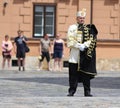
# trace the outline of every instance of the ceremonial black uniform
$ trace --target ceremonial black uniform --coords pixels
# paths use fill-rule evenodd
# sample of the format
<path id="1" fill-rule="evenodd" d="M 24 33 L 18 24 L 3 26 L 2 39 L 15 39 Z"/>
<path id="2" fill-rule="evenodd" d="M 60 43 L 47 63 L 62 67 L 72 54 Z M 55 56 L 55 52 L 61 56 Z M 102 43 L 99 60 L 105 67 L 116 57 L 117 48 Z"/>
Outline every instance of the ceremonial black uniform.
<path id="1" fill-rule="evenodd" d="M 68 91 L 69 91 L 68 97 L 69 96 L 73 96 L 76 91 L 78 83 L 81 82 L 83 83 L 84 89 L 84 96 L 93 96 L 90 93 L 90 80 L 97 74 L 96 67 L 96 46 L 97 36 L 98 32 L 95 26 L 95 25 L 91 24 L 93 25 L 88 24 L 90 25 L 80 24 L 78 27 L 78 31 L 80 32 L 81 30 L 83 38 L 82 39 L 82 43 L 87 42 L 85 41 L 91 40 L 91 42 L 88 48 L 87 47 L 84 51 L 80 51 L 80 55 L 79 55 L 80 57 L 79 62 L 74 64 L 75 63 L 69 63 L 69 83 L 70 87 Z"/>

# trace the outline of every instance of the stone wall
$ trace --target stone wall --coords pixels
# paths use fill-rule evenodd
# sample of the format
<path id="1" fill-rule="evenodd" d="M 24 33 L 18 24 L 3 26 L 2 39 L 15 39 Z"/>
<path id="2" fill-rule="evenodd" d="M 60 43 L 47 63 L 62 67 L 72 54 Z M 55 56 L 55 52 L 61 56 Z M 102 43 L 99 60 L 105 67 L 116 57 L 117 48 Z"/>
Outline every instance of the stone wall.
<path id="1" fill-rule="evenodd" d="M 120 71 L 120 59 L 100 59 L 98 60 L 97 61 L 97 70 L 102 71 L 107 71 L 105 70 L 110 71 Z"/>
<path id="2" fill-rule="evenodd" d="M 96 64 L 97 71 L 120 71 L 120 59 L 97 59 L 97 66 Z M 35 57 L 27 56 L 26 59 L 26 70 L 36 70 L 37 72 L 38 67 L 38 63 L 39 61 L 37 56 Z M 47 65 L 45 60 L 43 63 L 43 69 L 47 70 L 45 69 L 47 69 Z M 17 66 L 13 66 L 9 69 L 12 70 L 18 70 L 18 67 Z M 54 62 L 52 58 L 50 62 L 50 67 L 53 68 L 53 62 Z M 68 68 L 67 67 L 63 67 L 63 70 L 68 71 Z M 0 63 L 1 65 L 2 63 L 2 57 L 0 57 Z M 14 57 L 12 57 L 12 60 L 16 60 L 16 58 Z M 7 71 L 8 68 L 7 67 L 7 63 L 5 68 Z M 68 60 L 64 58 L 63 61 L 66 60 L 64 61 Z M 0 70 L 2 69 L 0 64 Z"/>

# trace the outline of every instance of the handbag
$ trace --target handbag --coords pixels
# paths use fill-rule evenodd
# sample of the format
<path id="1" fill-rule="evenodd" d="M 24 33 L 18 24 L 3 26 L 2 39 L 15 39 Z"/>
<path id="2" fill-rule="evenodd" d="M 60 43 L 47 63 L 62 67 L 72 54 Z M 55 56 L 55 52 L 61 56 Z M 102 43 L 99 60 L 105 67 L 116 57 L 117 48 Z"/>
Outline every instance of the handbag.
<path id="1" fill-rule="evenodd" d="M 30 48 L 26 45 L 25 46 L 25 51 L 26 53 L 30 52 Z"/>
<path id="2" fill-rule="evenodd" d="M 25 49 L 26 54 L 27 53 L 30 52 L 30 48 L 27 46 L 26 42 L 23 41 Z M 21 37 L 25 40 L 27 40 L 25 36 Z"/>

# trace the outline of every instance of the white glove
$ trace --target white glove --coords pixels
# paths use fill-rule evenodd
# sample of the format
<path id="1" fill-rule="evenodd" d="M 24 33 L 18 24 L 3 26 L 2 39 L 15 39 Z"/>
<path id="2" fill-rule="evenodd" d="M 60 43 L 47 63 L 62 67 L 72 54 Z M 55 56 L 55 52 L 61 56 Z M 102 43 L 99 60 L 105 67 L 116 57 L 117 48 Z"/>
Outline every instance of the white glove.
<path id="1" fill-rule="evenodd" d="M 85 45 L 84 44 L 80 44 L 79 47 L 80 51 L 84 51 L 85 49 Z"/>
<path id="2" fill-rule="evenodd" d="M 76 43 L 74 46 L 74 47 L 79 48 L 81 44 L 80 43 Z"/>

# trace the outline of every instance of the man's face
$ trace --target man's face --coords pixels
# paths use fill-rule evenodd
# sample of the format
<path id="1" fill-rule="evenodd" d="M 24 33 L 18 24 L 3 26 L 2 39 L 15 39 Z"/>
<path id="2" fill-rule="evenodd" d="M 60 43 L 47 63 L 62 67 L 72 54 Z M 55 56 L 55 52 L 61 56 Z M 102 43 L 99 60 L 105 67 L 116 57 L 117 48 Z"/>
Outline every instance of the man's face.
<path id="1" fill-rule="evenodd" d="M 48 39 L 48 35 L 47 34 L 43 37 L 47 40 Z"/>
<path id="2" fill-rule="evenodd" d="M 19 36 L 21 36 L 21 32 L 19 30 L 18 35 Z"/>
<path id="3" fill-rule="evenodd" d="M 18 34 L 18 36 L 22 36 L 23 34 L 24 33 L 19 31 Z"/>
<path id="4" fill-rule="evenodd" d="M 84 24 L 85 20 L 85 17 L 77 17 L 77 23 L 80 24 Z"/>

